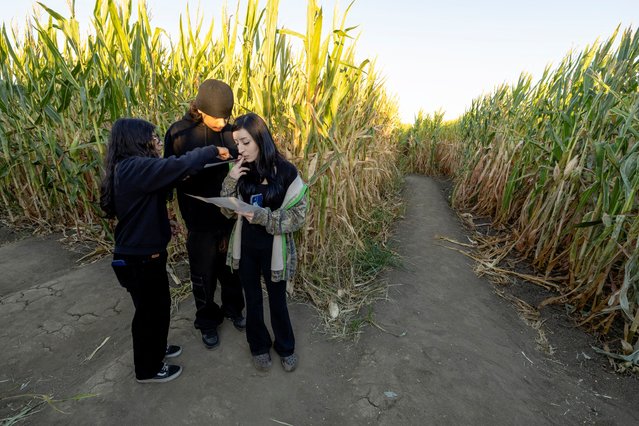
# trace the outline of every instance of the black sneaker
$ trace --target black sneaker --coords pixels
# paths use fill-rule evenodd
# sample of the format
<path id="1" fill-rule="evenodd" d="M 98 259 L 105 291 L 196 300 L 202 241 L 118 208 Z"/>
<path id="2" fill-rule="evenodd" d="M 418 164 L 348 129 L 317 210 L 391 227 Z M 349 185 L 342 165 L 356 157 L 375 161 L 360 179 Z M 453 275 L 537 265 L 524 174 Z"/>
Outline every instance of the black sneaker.
<path id="1" fill-rule="evenodd" d="M 208 350 L 209 349 L 213 349 L 219 346 L 219 338 L 216 329 L 215 329 L 204 332 L 202 332 L 202 341 Z"/>
<path id="2" fill-rule="evenodd" d="M 231 320 L 234 326 L 237 330 L 241 332 L 245 331 L 246 327 L 246 319 L 244 316 L 240 315 L 238 316 L 233 317 L 231 316 L 227 316 L 228 319 Z"/>
<path id="3" fill-rule="evenodd" d="M 177 345 L 167 345 L 166 353 L 165 354 L 165 358 L 173 358 L 179 356 L 182 352 L 182 347 Z"/>
<path id="4" fill-rule="evenodd" d="M 182 367 L 176 365 L 172 365 L 164 363 L 162 368 L 160 370 L 154 377 L 146 379 L 135 379 L 140 383 L 161 383 L 168 382 L 175 379 L 180 375 L 182 371 Z"/>

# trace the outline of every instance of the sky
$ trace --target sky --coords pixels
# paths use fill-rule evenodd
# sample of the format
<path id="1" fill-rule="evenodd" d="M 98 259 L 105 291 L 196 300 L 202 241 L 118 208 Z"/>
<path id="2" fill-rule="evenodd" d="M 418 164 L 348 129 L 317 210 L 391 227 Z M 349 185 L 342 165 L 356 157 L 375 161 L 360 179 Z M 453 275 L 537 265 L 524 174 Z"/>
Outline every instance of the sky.
<path id="1" fill-rule="evenodd" d="M 358 41 L 356 45 L 358 60 L 376 59 L 376 67 L 384 79 L 387 92 L 397 98 L 402 122 L 412 123 L 419 110 L 429 113 L 444 110 L 446 119 L 453 119 L 464 113 L 475 97 L 492 92 L 495 87 L 505 83 L 514 83 L 523 71 L 538 79 L 547 65 L 556 65 L 570 50 L 579 51 L 597 40 L 605 41 L 619 24 L 623 28 L 639 29 L 639 0 L 538 0 L 534 1 L 500 0 L 356 0 L 347 17 L 347 26 L 357 26 Z M 177 33 L 180 14 L 184 14 L 188 3 L 193 17 L 199 5 L 205 18 L 218 21 L 224 0 L 146 0 L 153 25 L 163 28 L 172 35 Z M 302 0 L 280 0 L 279 26 L 304 33 L 306 22 L 306 2 Z M 3 23 L 24 27 L 26 15 L 31 15 L 35 4 L 28 0 L 0 0 L 0 17 Z M 76 11 L 83 33 L 88 31 L 94 0 L 77 0 Z M 323 8 L 325 26 L 331 24 L 335 4 L 342 13 L 351 1 L 316 0 Z M 68 17 L 67 0 L 41 0 L 45 5 Z M 228 10 L 235 10 L 236 0 L 227 0 Z M 260 5 L 265 6 L 267 0 L 261 0 Z"/>

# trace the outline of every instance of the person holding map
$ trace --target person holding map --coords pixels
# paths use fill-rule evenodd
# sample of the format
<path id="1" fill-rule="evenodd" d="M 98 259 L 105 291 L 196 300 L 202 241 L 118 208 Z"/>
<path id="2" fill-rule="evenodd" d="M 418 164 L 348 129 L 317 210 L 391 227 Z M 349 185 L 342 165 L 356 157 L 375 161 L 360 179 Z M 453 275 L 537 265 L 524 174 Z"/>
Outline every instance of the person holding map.
<path id="1" fill-rule="evenodd" d="M 247 310 L 246 335 L 254 365 L 258 370 L 267 371 L 272 365 L 270 354 L 271 345 L 280 357 L 280 361 L 285 371 L 290 372 L 297 368 L 298 358 L 295 352 L 295 340 L 286 300 L 287 282 L 291 282 L 295 273 L 297 255 L 292 233 L 304 226 L 307 206 L 306 185 L 302 180 L 295 166 L 284 158 L 278 151 L 270 132 L 264 120 L 256 114 L 248 113 L 237 118 L 232 127 L 234 139 L 238 147 L 239 159 L 224 180 L 220 193 L 222 197 L 236 197 L 243 201 L 234 212 L 237 216 L 229 244 L 227 264 L 239 270 L 240 280 L 245 294 Z M 274 336 L 274 343 L 264 322 L 262 290 L 260 277 L 264 278 L 267 290 L 271 324 Z M 245 208 L 247 203 L 252 208 Z"/>

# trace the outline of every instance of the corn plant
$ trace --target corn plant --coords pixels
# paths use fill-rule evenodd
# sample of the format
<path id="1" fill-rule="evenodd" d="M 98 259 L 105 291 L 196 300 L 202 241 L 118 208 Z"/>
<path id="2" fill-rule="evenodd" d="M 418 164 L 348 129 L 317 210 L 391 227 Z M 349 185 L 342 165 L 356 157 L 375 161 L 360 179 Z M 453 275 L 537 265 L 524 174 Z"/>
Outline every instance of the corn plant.
<path id="1" fill-rule="evenodd" d="M 0 41 L 0 143 L 1 215 L 12 222 L 50 227 L 74 227 L 82 237 L 108 242 L 112 224 L 103 219 L 97 203 L 106 140 L 111 123 L 121 116 L 139 116 L 157 124 L 161 131 L 183 114 L 202 80 L 213 77 L 227 81 L 236 93 L 235 115 L 252 110 L 266 118 L 282 151 L 296 164 L 310 185 L 311 208 L 307 226 L 299 237 L 301 265 L 297 288 L 323 310 L 332 303 L 342 307 L 343 314 L 326 322 L 343 328 L 357 309 L 344 306 L 364 300 L 360 295 L 370 280 L 370 274 L 356 265 L 370 238 L 384 237 L 382 228 L 372 235 L 370 224 L 388 225 L 388 216 L 372 212 L 385 209 L 399 181 L 395 145 L 398 117 L 396 103 L 387 96 L 372 61 L 355 62 L 356 28 L 346 24 L 347 13 L 334 12 L 332 32 L 323 37 L 324 13 L 314 0 L 308 2 L 306 32 L 277 27 L 279 1 L 269 0 L 261 10 L 257 0 L 248 0 L 243 21 L 239 20 L 239 1 L 231 19 L 226 7 L 222 10 L 220 37 L 214 38 L 214 22 L 191 16 L 188 8 L 180 19 L 180 32 L 175 40 L 152 25 L 144 2 L 95 0 L 90 35 L 81 38 L 73 9 L 68 17 L 43 5 L 47 17 L 27 21 L 24 38 L 9 34 L 4 24 Z M 292 39 L 302 40 L 303 49 L 292 48 Z"/>
<path id="2" fill-rule="evenodd" d="M 549 301 L 566 302 L 582 321 L 607 334 L 617 319 L 622 325 L 626 351 L 636 341 L 639 324 L 639 269 L 637 264 L 639 227 L 637 190 L 639 186 L 637 142 L 639 134 L 639 32 L 629 29 L 620 34 L 618 29 L 608 40 L 588 47 L 581 52 L 571 52 L 552 70 L 549 66 L 534 85 L 531 77 L 523 74 L 516 84 L 499 86 L 492 94 L 476 99 L 457 124 L 459 135 L 457 152 L 463 152 L 455 177 L 454 203 L 458 208 L 493 217 L 495 224 L 510 229 L 511 244 L 522 257 L 528 258 L 544 277 L 562 277 L 562 293 Z"/>

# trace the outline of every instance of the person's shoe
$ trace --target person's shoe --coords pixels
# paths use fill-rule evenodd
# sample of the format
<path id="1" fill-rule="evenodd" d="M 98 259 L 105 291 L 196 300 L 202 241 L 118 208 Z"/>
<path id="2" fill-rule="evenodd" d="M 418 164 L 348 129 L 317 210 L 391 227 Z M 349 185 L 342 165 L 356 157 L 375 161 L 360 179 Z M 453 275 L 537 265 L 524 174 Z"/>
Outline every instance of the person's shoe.
<path id="1" fill-rule="evenodd" d="M 209 330 L 205 332 L 202 332 L 202 342 L 203 342 L 207 349 L 211 349 L 215 348 L 220 345 L 219 344 L 219 339 L 218 334 L 216 329 L 212 329 L 214 330 Z"/>
<path id="2" fill-rule="evenodd" d="M 233 316 L 227 316 L 228 319 L 231 320 L 234 326 L 237 330 L 241 332 L 245 331 L 246 327 L 246 318 L 242 315 L 238 315 L 240 316 L 231 317 Z"/>
<path id="3" fill-rule="evenodd" d="M 146 379 L 135 379 L 140 383 L 161 383 L 168 382 L 180 376 L 183 368 L 177 365 L 172 365 L 164 363 L 163 366 L 157 374 L 153 377 Z"/>
<path id="4" fill-rule="evenodd" d="M 256 369 L 260 371 L 269 371 L 272 365 L 272 363 L 271 358 L 269 353 L 263 353 L 265 354 L 255 355 L 253 357 L 253 363 Z"/>
<path id="5" fill-rule="evenodd" d="M 179 356 L 182 352 L 182 347 L 177 345 L 167 345 L 166 351 L 165 354 L 165 358 L 173 358 Z"/>
<path id="6" fill-rule="evenodd" d="M 286 372 L 291 372 L 295 370 L 297 366 L 298 361 L 298 357 L 296 354 L 292 354 L 292 355 L 284 357 L 281 357 L 281 364 L 283 368 Z"/>

